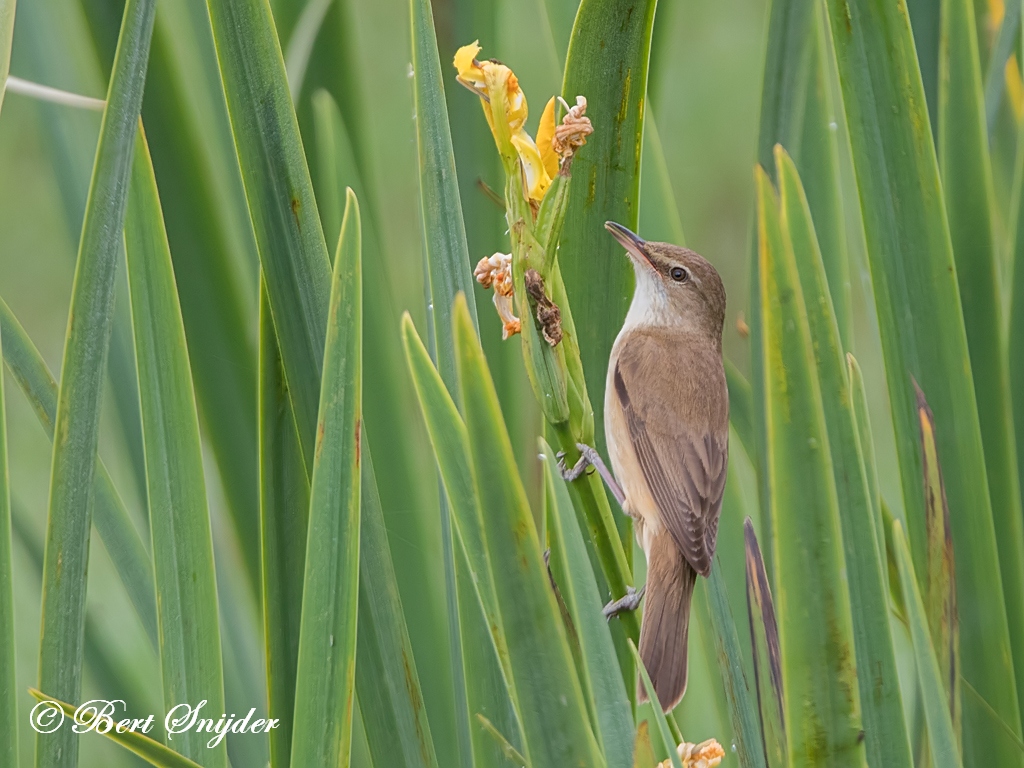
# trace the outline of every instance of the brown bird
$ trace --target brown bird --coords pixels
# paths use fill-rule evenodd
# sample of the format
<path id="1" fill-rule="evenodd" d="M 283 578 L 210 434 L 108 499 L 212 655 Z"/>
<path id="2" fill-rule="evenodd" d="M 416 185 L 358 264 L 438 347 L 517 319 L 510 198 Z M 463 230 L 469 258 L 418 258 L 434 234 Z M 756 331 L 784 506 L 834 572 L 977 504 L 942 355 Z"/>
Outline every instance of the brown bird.
<path id="1" fill-rule="evenodd" d="M 605 397 L 605 429 L 610 459 L 622 492 L 616 493 L 623 508 L 635 521 L 635 534 L 647 557 L 648 571 L 646 587 L 608 605 L 606 615 L 636 608 L 646 594 L 638 649 L 666 712 L 678 705 L 687 685 L 687 643 L 690 606 L 697 573 L 707 577 L 712 569 L 728 456 L 728 393 L 722 359 L 722 337 L 726 305 L 725 289 L 718 273 L 706 259 L 688 249 L 660 242 L 647 242 L 619 224 L 608 222 L 605 227 L 627 249 L 636 273 L 636 289 L 628 314 L 611 351 Z M 580 445 L 585 458 L 565 476 L 578 475 L 587 463 L 593 463 L 609 481 L 608 473 L 594 450 Z M 638 701 L 647 699 L 643 687 L 638 685 Z"/>

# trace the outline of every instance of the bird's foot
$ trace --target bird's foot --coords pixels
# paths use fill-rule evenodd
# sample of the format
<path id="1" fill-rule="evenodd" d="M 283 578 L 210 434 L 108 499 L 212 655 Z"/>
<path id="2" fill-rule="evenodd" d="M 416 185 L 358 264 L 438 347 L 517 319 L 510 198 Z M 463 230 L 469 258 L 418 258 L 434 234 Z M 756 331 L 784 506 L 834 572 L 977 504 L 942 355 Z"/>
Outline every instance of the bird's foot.
<path id="1" fill-rule="evenodd" d="M 563 478 L 568 482 L 572 482 L 579 478 L 584 473 L 588 466 L 593 466 L 598 472 L 621 508 L 625 509 L 625 498 L 624 493 L 596 449 L 583 443 L 577 443 L 577 448 L 580 452 L 581 456 L 572 468 L 567 468 L 565 460 L 565 453 L 561 451 L 557 454 L 558 464 Z"/>
<path id="2" fill-rule="evenodd" d="M 624 612 L 635 611 L 639 606 L 645 593 L 646 585 L 637 590 L 633 587 L 628 587 L 626 593 L 623 597 L 608 603 L 603 609 L 602 613 L 608 620 Z"/>

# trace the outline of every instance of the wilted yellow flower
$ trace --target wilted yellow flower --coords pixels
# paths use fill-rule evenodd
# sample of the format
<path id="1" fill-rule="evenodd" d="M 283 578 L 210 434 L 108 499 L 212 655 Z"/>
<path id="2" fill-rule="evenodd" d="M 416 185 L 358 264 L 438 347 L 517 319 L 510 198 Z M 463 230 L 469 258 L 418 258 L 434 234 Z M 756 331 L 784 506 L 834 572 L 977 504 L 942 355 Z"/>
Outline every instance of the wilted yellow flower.
<path id="1" fill-rule="evenodd" d="M 699 744 L 694 744 L 685 742 L 677 746 L 677 752 L 684 768 L 713 768 L 720 764 L 725 755 L 724 748 L 714 739 L 710 739 Z M 671 761 L 667 760 L 659 764 L 658 768 L 671 768 Z"/>
<path id="2" fill-rule="evenodd" d="M 494 291 L 493 302 L 503 324 L 503 340 L 507 340 L 511 336 L 521 332 L 521 322 L 515 315 L 513 311 L 513 285 L 511 261 L 511 254 L 496 252 L 490 257 L 481 258 L 474 271 L 475 279 L 486 289 L 492 287 Z"/>
<path id="3" fill-rule="evenodd" d="M 527 102 L 515 74 L 505 65 L 495 61 L 480 61 L 475 58 L 481 49 L 477 42 L 460 48 L 454 58 L 458 81 L 481 97 L 483 110 L 499 150 L 504 155 L 517 157 L 522 175 L 524 192 L 529 200 L 539 204 L 550 185 L 551 175 L 547 169 L 540 149 L 525 129 L 528 112 Z M 553 104 L 550 121 L 554 120 Z"/>

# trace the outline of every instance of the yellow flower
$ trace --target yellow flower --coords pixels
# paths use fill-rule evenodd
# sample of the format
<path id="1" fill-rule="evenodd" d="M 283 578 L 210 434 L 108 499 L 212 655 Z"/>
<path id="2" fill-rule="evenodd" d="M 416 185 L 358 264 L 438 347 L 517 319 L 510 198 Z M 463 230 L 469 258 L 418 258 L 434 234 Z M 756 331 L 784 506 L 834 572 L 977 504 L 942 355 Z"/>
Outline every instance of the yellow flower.
<path id="1" fill-rule="evenodd" d="M 555 97 L 551 97 L 547 103 L 541 117 L 537 133 L 537 143 L 544 166 L 549 177 L 554 178 L 558 171 L 559 159 L 554 146 L 554 140 L 556 131 L 555 112 L 556 101 Z"/>
<path id="2" fill-rule="evenodd" d="M 528 112 L 527 101 L 515 75 L 506 65 L 492 61 L 479 61 L 476 57 L 481 49 L 476 40 L 474 43 L 460 48 L 455 54 L 454 63 L 458 73 L 457 80 L 481 97 L 483 110 L 499 150 L 509 160 L 517 159 L 522 176 L 524 193 L 531 202 L 539 203 L 550 185 L 552 175 L 549 171 L 546 154 L 548 150 L 543 143 L 540 149 L 525 129 Z M 545 142 L 549 148 L 554 132 L 554 104 L 550 105 L 550 118 L 544 113 L 551 125 Z M 548 129 L 542 118 L 542 128 Z"/>

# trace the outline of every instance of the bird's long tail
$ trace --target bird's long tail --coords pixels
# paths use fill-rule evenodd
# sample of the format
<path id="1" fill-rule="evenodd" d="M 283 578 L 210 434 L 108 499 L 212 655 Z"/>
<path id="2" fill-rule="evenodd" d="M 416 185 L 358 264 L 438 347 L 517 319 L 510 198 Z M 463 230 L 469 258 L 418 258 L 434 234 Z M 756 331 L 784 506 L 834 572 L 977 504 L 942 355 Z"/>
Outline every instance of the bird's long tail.
<path id="1" fill-rule="evenodd" d="M 648 555 L 648 575 L 640 637 L 639 652 L 653 683 L 655 691 L 666 712 L 674 708 L 685 693 L 687 682 L 687 657 L 688 629 L 691 601 L 696 579 L 696 572 L 685 559 L 668 532 L 664 531 L 653 538 Z M 637 700 L 643 702 L 648 700 L 641 681 L 638 685 Z"/>

